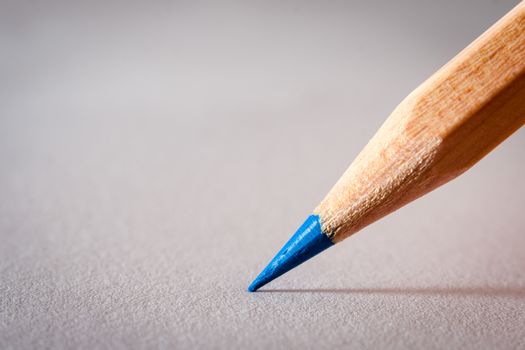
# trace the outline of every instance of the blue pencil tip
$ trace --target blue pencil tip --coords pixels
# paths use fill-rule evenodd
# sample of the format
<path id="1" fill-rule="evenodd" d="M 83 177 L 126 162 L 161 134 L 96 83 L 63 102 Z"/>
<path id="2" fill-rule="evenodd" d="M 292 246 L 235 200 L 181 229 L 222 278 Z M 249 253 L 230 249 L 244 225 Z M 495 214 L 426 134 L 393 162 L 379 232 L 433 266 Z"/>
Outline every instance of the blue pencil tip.
<path id="1" fill-rule="evenodd" d="M 303 224 L 271 261 L 267 266 L 248 287 L 248 292 L 254 292 L 266 284 L 316 255 L 334 244 L 322 231 L 319 215 L 310 215 Z"/>

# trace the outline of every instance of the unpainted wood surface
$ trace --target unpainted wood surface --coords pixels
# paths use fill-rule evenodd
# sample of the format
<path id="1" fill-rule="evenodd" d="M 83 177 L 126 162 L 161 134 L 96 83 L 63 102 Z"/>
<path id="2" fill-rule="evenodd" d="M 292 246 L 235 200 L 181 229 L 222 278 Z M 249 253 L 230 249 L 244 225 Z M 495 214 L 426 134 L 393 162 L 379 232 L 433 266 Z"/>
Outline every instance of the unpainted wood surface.
<path id="1" fill-rule="evenodd" d="M 525 3 L 522 2 L 407 97 L 395 110 L 351 165 L 314 212 L 319 214 L 323 220 L 323 230 L 338 242 L 373 222 L 463 173 L 525 123 Z"/>

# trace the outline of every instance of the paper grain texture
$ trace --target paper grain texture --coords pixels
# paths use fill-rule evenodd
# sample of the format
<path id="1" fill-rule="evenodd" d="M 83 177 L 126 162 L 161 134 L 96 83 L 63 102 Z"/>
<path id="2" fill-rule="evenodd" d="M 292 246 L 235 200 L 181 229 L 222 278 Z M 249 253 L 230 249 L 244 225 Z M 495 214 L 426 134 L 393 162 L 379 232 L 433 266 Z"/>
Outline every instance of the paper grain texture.
<path id="1" fill-rule="evenodd" d="M 194 2 L 38 2 L 4 1 L 0 3 L 0 271 L 0 349 L 99 349 L 120 348 L 235 349 L 327 349 L 350 348 L 375 349 L 513 349 L 525 347 L 525 188 L 525 131 L 519 131 L 462 177 L 375 224 L 251 295 L 244 289 L 318 203 L 400 100 L 512 7 L 515 1 L 379 2 L 228 2 L 221 4 Z"/>

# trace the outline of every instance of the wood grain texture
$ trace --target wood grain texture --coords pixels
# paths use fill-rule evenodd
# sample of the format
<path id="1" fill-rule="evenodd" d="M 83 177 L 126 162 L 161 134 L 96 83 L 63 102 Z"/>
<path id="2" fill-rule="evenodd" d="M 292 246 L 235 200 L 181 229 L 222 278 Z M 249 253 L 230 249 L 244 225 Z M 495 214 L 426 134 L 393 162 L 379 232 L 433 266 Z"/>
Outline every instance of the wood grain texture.
<path id="1" fill-rule="evenodd" d="M 463 173 L 525 123 L 525 2 L 522 2 L 409 95 L 393 112 L 316 209 L 314 213 L 321 216 L 324 230 L 336 243 L 375 221 Z"/>

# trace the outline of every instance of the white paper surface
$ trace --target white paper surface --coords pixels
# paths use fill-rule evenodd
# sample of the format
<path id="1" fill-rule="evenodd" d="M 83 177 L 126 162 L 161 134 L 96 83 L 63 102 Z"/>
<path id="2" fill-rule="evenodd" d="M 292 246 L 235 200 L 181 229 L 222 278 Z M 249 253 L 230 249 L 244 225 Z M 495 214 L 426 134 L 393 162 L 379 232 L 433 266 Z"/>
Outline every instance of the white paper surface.
<path id="1" fill-rule="evenodd" d="M 244 292 L 247 286 L 307 216 L 402 98 L 514 5 L 516 1 L 382 2 L 365 4 L 315 1 L 207 4 L 192 2 L 6 2 L 0 4 L 0 165 L 0 349 L 146 348 L 295 349 L 303 348 L 426 349 L 516 349 L 525 347 L 525 193 L 524 130 L 519 131 L 462 177 L 370 227 L 291 272 L 254 294 Z"/>

